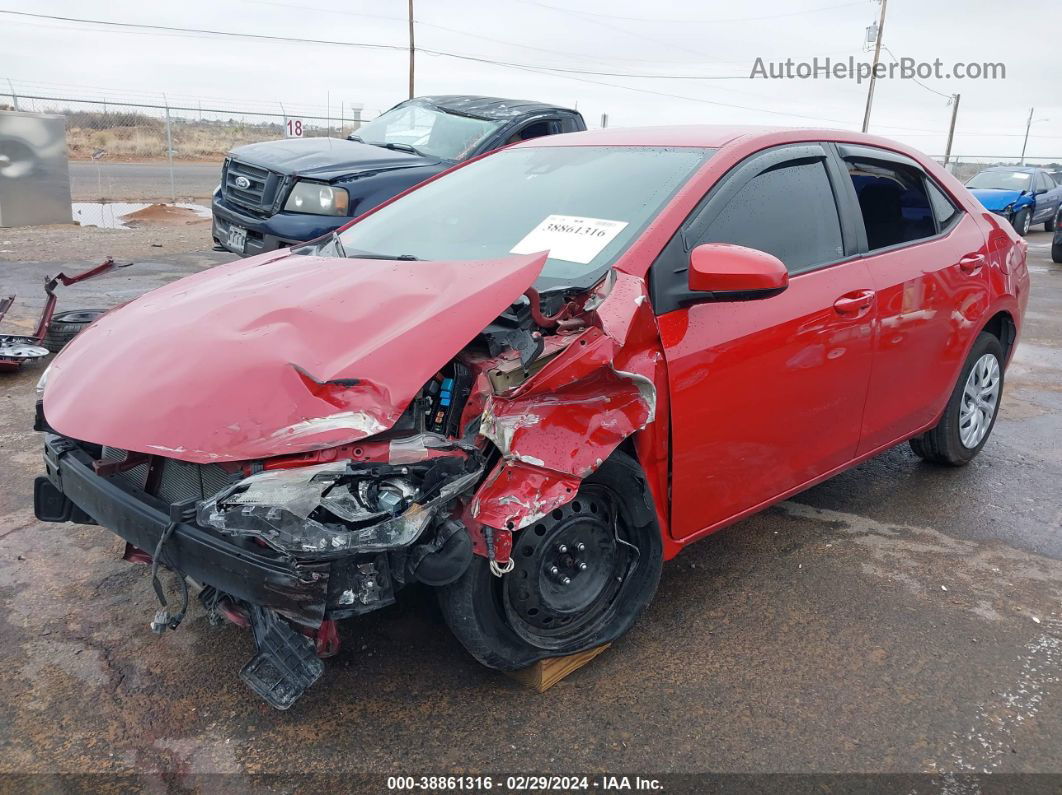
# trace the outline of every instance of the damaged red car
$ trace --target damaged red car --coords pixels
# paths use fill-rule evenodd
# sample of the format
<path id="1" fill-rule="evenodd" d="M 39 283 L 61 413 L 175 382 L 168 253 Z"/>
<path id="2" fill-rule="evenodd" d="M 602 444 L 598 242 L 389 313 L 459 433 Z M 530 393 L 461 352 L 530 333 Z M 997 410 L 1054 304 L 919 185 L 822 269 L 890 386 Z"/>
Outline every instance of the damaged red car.
<path id="1" fill-rule="evenodd" d="M 240 675 L 276 708 L 288 707 L 322 673 L 321 659 L 338 648 L 336 622 L 387 606 L 414 581 L 436 588 L 447 623 L 469 652 L 487 666 L 509 670 L 611 641 L 629 629 L 654 594 L 663 562 L 697 539 L 905 440 L 927 461 L 959 466 L 978 454 L 992 430 L 1029 292 L 1025 242 L 930 159 L 886 139 L 835 131 L 687 127 L 591 132 L 537 139 L 462 165 L 396 198 L 322 240 L 217 267 L 157 289 L 99 319 L 58 356 L 42 379 L 36 427 L 44 432 L 46 473 L 35 481 L 35 512 L 40 521 L 96 523 L 126 539 L 127 557 L 151 563 L 161 607 L 152 627 L 176 628 L 188 607 L 189 580 L 206 610 L 252 628 L 258 651 Z M 182 591 L 176 605 L 159 580 L 160 568 L 175 571 Z"/>

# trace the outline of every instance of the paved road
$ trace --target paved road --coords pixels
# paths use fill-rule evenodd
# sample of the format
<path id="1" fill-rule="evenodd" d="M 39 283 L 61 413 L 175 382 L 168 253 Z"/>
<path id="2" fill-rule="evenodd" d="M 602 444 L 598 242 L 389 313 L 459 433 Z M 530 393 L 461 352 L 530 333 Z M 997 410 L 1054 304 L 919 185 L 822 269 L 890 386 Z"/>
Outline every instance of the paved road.
<path id="1" fill-rule="evenodd" d="M 74 161 L 70 163 L 71 188 L 73 201 L 146 201 L 171 199 L 170 169 L 166 162 L 152 163 L 127 163 Z M 220 161 L 216 163 L 174 163 L 174 186 L 178 200 L 208 199 L 219 181 Z"/>
<path id="2" fill-rule="evenodd" d="M 658 596 L 634 630 L 591 664 L 541 696 L 477 665 L 450 636 L 427 592 L 405 592 L 398 605 L 342 626 L 343 649 L 317 685 L 288 713 L 275 713 L 246 691 L 236 674 L 253 649 L 247 633 L 229 626 L 214 627 L 195 609 L 178 632 L 159 639 L 146 629 L 156 605 L 145 569 L 120 562 L 121 545 L 112 534 L 94 527 L 41 525 L 33 520 L 28 482 L 39 468 L 39 441 L 30 432 L 34 371 L 3 377 L 0 437 L 7 485 L 0 498 L 0 770 L 159 772 L 175 787 L 193 773 L 543 771 L 1062 771 L 1062 446 L 1062 267 L 1048 263 L 1046 234 L 1031 234 L 1034 290 L 1025 335 L 1008 375 L 1003 408 L 993 438 L 973 465 L 959 470 L 932 468 L 901 447 L 693 546 L 665 568 Z M 131 269 L 116 288 L 103 279 L 67 296 L 67 305 L 112 302 L 217 260 L 204 254 Z M 48 266 L 25 263 L 18 273 L 31 285 Z"/>

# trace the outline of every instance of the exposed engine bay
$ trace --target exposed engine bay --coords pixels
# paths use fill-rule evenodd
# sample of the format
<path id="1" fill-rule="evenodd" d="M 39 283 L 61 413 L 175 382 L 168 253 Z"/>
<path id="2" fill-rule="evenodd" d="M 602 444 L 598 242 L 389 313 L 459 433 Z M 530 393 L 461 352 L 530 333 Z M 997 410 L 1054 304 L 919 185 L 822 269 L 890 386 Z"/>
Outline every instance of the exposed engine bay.
<path id="1" fill-rule="evenodd" d="M 200 483 L 207 484 L 206 470 L 221 474 L 225 488 L 180 501 L 167 500 L 170 523 L 163 535 L 126 533 L 128 558 L 158 563 L 196 578 L 182 539 L 167 540 L 188 526 L 238 545 L 242 560 L 252 553 L 280 571 L 273 582 L 261 587 L 205 569 L 201 600 L 210 612 L 252 627 L 260 653 L 241 673 L 247 683 L 274 706 L 286 709 L 320 673 L 308 636 L 321 657 L 339 648 L 334 621 L 389 605 L 400 587 L 414 581 L 442 587 L 462 577 L 476 555 L 486 559 L 496 577 L 511 571 L 513 535 L 574 498 L 582 479 L 593 473 L 621 442 L 647 426 L 655 417 L 657 386 L 665 381 L 655 324 L 642 279 L 612 270 L 591 289 L 540 294 L 530 287 L 484 327 L 412 394 L 400 411 L 390 410 L 401 398 L 402 361 L 386 363 L 397 373 L 392 380 L 336 376 L 322 366 L 289 359 L 283 389 L 302 388 L 332 413 L 302 417 L 269 435 L 275 455 L 239 459 L 168 440 L 125 445 L 125 459 L 105 460 L 100 445 L 75 442 L 63 406 L 44 401 L 38 408 L 38 429 L 56 434 L 45 443 L 49 475 L 39 487 L 38 512 L 95 521 L 113 529 L 128 522 L 108 518 L 109 505 L 74 507 L 54 485 L 71 481 L 59 470 L 83 454 L 98 478 L 118 478 L 141 467 L 146 474 L 135 485 L 154 499 L 164 496 L 165 472 L 198 466 Z M 241 443 L 245 450 L 260 450 L 264 442 L 258 436 Z M 242 425 L 231 422 L 232 440 L 246 438 Z M 171 619 L 154 622 L 158 632 L 175 625 Z"/>

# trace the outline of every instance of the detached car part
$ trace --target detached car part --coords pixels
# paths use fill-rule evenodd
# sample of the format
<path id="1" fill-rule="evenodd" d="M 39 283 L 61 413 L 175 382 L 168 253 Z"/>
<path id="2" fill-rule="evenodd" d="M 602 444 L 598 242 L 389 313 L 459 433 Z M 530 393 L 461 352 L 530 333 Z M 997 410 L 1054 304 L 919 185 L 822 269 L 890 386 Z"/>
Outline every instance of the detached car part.
<path id="1" fill-rule="evenodd" d="M 100 264 L 70 277 L 62 273 L 45 280 L 46 301 L 35 330 L 31 335 L 0 335 L 0 371 L 17 369 L 25 362 L 42 358 L 51 352 L 56 353 L 78 333 L 104 314 L 106 310 L 76 310 L 55 314 L 56 298 L 54 291 L 59 284 L 68 286 L 119 268 L 127 267 L 132 263 L 118 264 L 109 256 Z M 0 321 L 14 302 L 14 295 L 0 300 Z"/>

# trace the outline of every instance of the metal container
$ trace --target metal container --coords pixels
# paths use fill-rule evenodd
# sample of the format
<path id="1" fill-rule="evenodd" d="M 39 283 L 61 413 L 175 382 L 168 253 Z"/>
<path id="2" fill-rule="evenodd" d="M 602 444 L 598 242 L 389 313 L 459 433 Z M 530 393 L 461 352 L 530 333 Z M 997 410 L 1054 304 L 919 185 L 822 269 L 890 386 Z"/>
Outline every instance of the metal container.
<path id="1" fill-rule="evenodd" d="M 8 227 L 72 222 L 70 181 L 66 147 L 65 117 L 61 115 L 0 110 L 0 227 Z"/>

